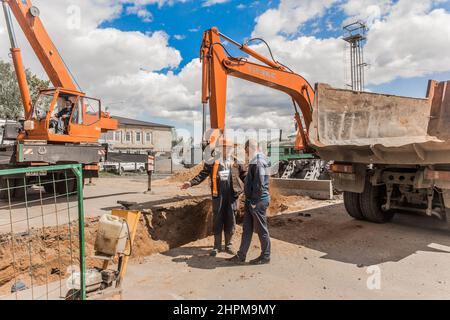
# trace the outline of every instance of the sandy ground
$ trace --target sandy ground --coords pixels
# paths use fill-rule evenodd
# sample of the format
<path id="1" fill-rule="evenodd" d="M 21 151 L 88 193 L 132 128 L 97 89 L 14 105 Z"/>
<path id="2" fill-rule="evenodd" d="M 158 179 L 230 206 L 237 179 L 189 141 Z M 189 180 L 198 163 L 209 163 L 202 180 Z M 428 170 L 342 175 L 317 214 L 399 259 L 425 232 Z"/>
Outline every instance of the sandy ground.
<path id="1" fill-rule="evenodd" d="M 146 207 L 159 207 L 151 221 L 144 221 L 144 227 L 153 226 L 150 233 L 142 232 L 142 242 L 135 251 L 148 255 L 154 251 L 142 246 L 161 247 L 161 253 L 131 260 L 124 283 L 123 299 L 355 299 L 431 298 L 450 299 L 450 275 L 447 270 L 450 263 L 450 233 L 438 222 L 426 217 L 398 215 L 391 224 L 379 225 L 352 220 L 346 213 L 341 201 L 317 201 L 300 197 L 279 197 L 272 207 L 270 222 L 273 251 L 272 264 L 263 266 L 233 266 L 224 260 L 230 255 L 221 253 L 216 259 L 208 256 L 213 241 L 211 237 L 188 243 L 178 248 L 174 235 L 189 229 L 198 222 L 186 219 L 181 222 L 189 227 L 181 230 L 172 220 L 159 217 L 165 215 L 165 208 L 176 202 L 188 202 L 192 199 L 204 199 L 209 193 L 208 184 L 182 192 L 178 188 L 180 183 L 171 179 L 155 181 L 152 194 L 144 194 L 146 187 L 146 177 L 126 177 L 122 178 L 104 178 L 95 181 L 96 186 L 85 186 L 85 214 L 92 219 L 112 210 L 118 200 L 135 201 Z M 256 235 L 248 258 L 253 258 L 260 254 Z M 241 230 L 239 226 L 235 239 L 235 250 L 238 246 Z M 162 222 L 163 228 L 156 228 Z M 175 249 L 167 251 L 168 246 Z M 38 221 L 34 227 L 40 227 Z"/>
<path id="2" fill-rule="evenodd" d="M 428 218 L 403 215 L 397 216 L 391 224 L 379 225 L 352 220 L 348 217 L 342 204 L 335 204 L 320 208 L 271 218 L 270 223 L 273 249 L 272 264 L 262 266 L 234 266 L 224 260 L 228 255 L 222 254 L 216 258 L 208 257 L 212 238 L 204 239 L 164 253 L 151 256 L 140 263 L 130 266 L 124 286 L 124 299 L 333 299 L 450 299 L 450 275 L 447 270 L 450 263 L 450 234 Z M 257 257 L 259 251 L 257 237 L 255 235 L 249 258 Z"/>

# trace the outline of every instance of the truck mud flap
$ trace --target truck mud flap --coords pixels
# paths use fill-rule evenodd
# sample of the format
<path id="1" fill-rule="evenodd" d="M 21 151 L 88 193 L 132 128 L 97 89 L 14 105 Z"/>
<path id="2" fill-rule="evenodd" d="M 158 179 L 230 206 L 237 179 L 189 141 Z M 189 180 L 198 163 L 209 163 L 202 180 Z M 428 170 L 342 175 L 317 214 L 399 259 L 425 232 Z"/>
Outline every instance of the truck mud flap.
<path id="1" fill-rule="evenodd" d="M 276 189 L 283 195 L 293 195 L 308 196 L 314 199 L 323 200 L 332 200 L 334 196 L 333 193 L 333 186 L 331 180 L 314 180 L 292 179 L 288 179 L 273 178 L 271 181 L 271 187 Z"/>

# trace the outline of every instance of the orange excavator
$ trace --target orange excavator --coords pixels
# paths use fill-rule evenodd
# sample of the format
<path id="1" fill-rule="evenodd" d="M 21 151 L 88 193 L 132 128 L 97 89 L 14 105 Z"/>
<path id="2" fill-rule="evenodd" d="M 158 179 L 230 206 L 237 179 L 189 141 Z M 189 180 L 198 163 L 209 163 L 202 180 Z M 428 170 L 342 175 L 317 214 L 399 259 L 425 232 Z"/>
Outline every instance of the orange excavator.
<path id="1" fill-rule="evenodd" d="M 293 72 L 287 67 L 274 59 L 271 52 L 272 59 L 268 59 L 252 49 L 247 45 L 250 41 L 257 40 L 262 41 L 270 48 L 262 38 L 251 39 L 247 44 L 241 44 L 219 32 L 218 28 L 212 28 L 204 32 L 201 48 L 202 74 L 202 102 L 204 107 L 209 101 L 211 129 L 219 129 L 223 133 L 225 129 L 225 124 L 227 89 L 227 82 L 228 76 L 232 76 L 269 87 L 284 92 L 290 96 L 294 105 L 297 134 L 295 145 L 296 150 L 307 152 L 312 151 L 308 142 L 309 127 L 312 121 L 312 104 L 314 100 L 314 91 L 311 85 L 301 76 Z M 223 39 L 236 46 L 242 51 L 263 64 L 254 63 L 245 58 L 231 56 L 221 41 Z M 302 115 L 300 117 L 299 108 Z"/>
<path id="2" fill-rule="evenodd" d="M 98 176 L 98 164 L 106 153 L 106 148 L 98 143 L 102 133 L 117 129 L 119 123 L 103 110 L 100 99 L 91 98 L 81 91 L 47 32 L 40 18 L 40 10 L 32 4 L 30 0 L 2 0 L 3 9 L 11 46 L 10 50 L 18 82 L 24 110 L 24 119 L 21 126 L 11 129 L 5 128 L 3 140 L 11 140 L 15 142 L 11 157 L 7 162 L 0 161 L 0 167 L 10 167 L 48 164 L 77 163 L 82 164 L 85 177 Z M 41 91 L 36 101 L 32 103 L 20 49 L 17 44 L 12 19 L 13 14 L 54 87 L 54 88 Z"/>

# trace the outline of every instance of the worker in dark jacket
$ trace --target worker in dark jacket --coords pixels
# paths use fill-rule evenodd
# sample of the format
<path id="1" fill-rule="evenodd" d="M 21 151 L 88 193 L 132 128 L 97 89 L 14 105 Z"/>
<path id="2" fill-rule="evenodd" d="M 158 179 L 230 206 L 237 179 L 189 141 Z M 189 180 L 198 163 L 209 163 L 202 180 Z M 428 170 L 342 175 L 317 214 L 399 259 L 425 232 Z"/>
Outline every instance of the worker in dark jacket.
<path id="1" fill-rule="evenodd" d="M 50 119 L 50 128 L 54 128 L 56 134 L 67 134 L 67 131 L 70 117 L 72 113 L 73 105 L 71 101 L 67 100 L 63 109 L 56 113 L 55 116 Z"/>
<path id="2" fill-rule="evenodd" d="M 233 143 L 229 140 L 224 138 L 220 138 L 215 149 L 216 157 L 214 158 L 219 160 L 206 161 L 202 170 L 199 174 L 190 181 L 183 184 L 181 188 L 183 190 L 200 184 L 209 176 L 211 180 L 212 203 L 213 209 L 213 221 L 214 247 L 210 255 L 215 257 L 219 251 L 222 251 L 222 232 L 224 233 L 225 239 L 225 251 L 230 254 L 235 254 L 232 250 L 232 238 L 235 231 L 237 209 L 238 209 L 237 201 L 244 188 L 244 180 L 246 175 L 246 171 L 243 165 L 239 163 L 232 155 L 233 151 Z"/>
<path id="3" fill-rule="evenodd" d="M 266 156 L 259 150 L 258 143 L 254 140 L 248 140 L 245 147 L 249 162 L 248 171 L 245 183 L 244 191 L 246 199 L 242 238 L 240 248 L 237 254 L 228 260 L 239 264 L 245 262 L 248 251 L 251 243 L 253 232 L 257 232 L 261 245 L 261 255 L 257 258 L 250 261 L 250 264 L 266 264 L 270 262 L 271 246 L 270 237 L 268 228 L 266 212 L 270 204 L 269 183 L 269 171 L 270 163 Z"/>

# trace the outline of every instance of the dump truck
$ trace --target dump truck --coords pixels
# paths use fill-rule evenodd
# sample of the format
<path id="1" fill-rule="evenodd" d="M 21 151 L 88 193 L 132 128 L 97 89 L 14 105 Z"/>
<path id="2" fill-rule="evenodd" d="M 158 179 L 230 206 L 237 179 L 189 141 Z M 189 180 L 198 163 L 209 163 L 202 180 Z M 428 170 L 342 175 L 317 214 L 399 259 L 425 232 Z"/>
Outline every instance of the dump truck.
<path id="1" fill-rule="evenodd" d="M 331 167 L 334 188 L 344 192 L 344 201 L 347 212 L 354 218 L 379 223 L 389 222 L 397 212 L 408 211 L 436 217 L 450 222 L 450 81 L 429 81 L 426 98 L 415 98 L 339 89 L 320 83 L 315 85 L 315 96 L 313 108 L 313 118 L 309 133 L 309 138 L 321 160 L 334 161 Z"/>

